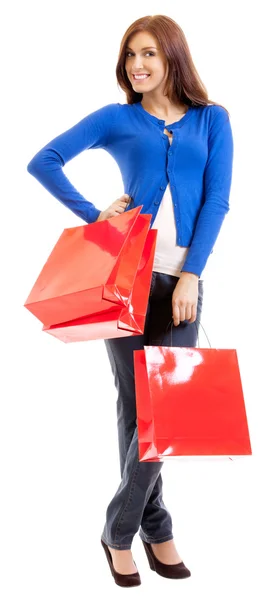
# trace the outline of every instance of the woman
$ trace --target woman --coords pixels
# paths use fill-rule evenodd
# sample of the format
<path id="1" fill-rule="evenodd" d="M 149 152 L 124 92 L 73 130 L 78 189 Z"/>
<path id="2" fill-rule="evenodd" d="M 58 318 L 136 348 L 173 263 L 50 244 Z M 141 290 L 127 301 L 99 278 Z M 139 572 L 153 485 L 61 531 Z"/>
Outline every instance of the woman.
<path id="1" fill-rule="evenodd" d="M 164 577 L 183 578 L 191 575 L 175 547 L 172 529 L 172 519 L 164 503 L 161 472 L 162 462 L 139 462 L 136 417 L 133 352 L 147 345 L 170 345 L 169 323 L 173 318 L 173 345 L 195 347 L 197 340 L 196 320 L 200 321 L 203 298 L 203 282 L 201 276 L 219 233 L 224 217 L 228 210 L 232 174 L 233 144 L 229 115 L 225 108 L 209 100 L 206 91 L 195 69 L 185 37 L 178 24 L 166 16 L 158 15 L 140 18 L 130 26 L 122 39 L 116 71 L 118 83 L 125 92 L 127 102 L 106 105 L 88 116 L 45 146 L 29 163 L 28 170 L 59 200 L 88 223 L 109 218 L 142 204 L 142 212 L 152 215 L 151 226 L 158 229 L 156 249 L 144 335 L 104 340 L 118 391 L 117 410 L 121 482 L 107 509 L 101 541 L 116 583 L 123 586 L 139 585 L 141 580 L 131 552 L 132 538 L 139 531 L 151 568 Z M 62 171 L 64 164 L 82 151 L 91 148 L 103 148 L 113 156 L 120 168 L 126 192 L 107 209 L 102 211 L 86 200 L 72 185 Z"/>

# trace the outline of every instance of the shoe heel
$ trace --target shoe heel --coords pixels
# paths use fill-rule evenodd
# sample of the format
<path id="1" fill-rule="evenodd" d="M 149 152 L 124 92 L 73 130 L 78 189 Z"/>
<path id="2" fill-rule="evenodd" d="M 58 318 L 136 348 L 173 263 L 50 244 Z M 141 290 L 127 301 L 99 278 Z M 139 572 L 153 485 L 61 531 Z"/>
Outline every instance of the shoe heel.
<path id="1" fill-rule="evenodd" d="M 101 538 L 101 543 L 103 547 L 112 575 L 114 579 L 116 584 L 123 587 L 130 587 L 137 586 L 141 584 L 141 579 L 138 571 L 135 573 L 127 575 L 116 572 L 113 565 L 111 554 L 107 545 L 106 545 Z"/>
<path id="2" fill-rule="evenodd" d="M 155 571 L 158 574 L 164 577 L 168 578 L 177 579 L 181 579 L 186 578 L 191 576 L 191 573 L 188 568 L 184 565 L 183 561 L 173 565 L 172 563 L 171 565 L 163 563 L 157 559 L 157 558 L 154 554 L 151 544 L 146 543 L 142 540 L 151 570 Z"/>
<path id="3" fill-rule="evenodd" d="M 151 570 L 155 571 L 155 567 L 153 559 L 148 549 L 144 543 L 144 547 L 146 554 L 150 567 Z"/>

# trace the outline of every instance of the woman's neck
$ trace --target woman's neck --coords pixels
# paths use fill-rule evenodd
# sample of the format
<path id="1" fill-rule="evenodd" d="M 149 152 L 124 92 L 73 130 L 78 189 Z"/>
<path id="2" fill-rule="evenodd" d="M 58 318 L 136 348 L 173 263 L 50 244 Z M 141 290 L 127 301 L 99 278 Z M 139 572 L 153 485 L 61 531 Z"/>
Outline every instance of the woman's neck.
<path id="1" fill-rule="evenodd" d="M 179 119 L 181 117 L 187 112 L 188 106 L 183 104 L 172 104 L 165 96 L 162 101 L 161 99 L 157 100 L 145 98 L 143 97 L 141 103 L 144 109 L 151 114 L 157 117 L 166 121 L 167 120 L 173 119 L 174 121 Z"/>

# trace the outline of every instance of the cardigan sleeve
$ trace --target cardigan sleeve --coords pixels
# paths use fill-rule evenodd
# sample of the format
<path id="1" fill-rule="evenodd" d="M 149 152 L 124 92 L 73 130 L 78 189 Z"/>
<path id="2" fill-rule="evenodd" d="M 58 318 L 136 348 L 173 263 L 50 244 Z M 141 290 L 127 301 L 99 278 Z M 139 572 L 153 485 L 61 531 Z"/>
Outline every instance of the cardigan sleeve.
<path id="1" fill-rule="evenodd" d="M 204 173 L 204 201 L 197 220 L 186 260 L 181 270 L 195 273 L 200 276 L 212 251 L 218 236 L 225 216 L 229 209 L 229 200 L 232 178 L 234 148 L 232 131 L 229 116 L 225 109 L 219 106 L 212 105 L 211 107 L 211 124 L 209 125 L 208 144 L 208 156 Z"/>
<path id="2" fill-rule="evenodd" d="M 75 125 L 45 145 L 31 160 L 27 166 L 28 172 L 32 175 L 56 198 L 79 217 L 88 223 L 95 222 L 101 212 L 94 204 L 86 200 L 72 184 L 64 173 L 62 167 L 69 161 L 83 151 L 92 148 L 103 148 L 107 146 L 108 141 L 112 126 L 118 113 L 118 104 L 109 104 L 88 115 Z"/>

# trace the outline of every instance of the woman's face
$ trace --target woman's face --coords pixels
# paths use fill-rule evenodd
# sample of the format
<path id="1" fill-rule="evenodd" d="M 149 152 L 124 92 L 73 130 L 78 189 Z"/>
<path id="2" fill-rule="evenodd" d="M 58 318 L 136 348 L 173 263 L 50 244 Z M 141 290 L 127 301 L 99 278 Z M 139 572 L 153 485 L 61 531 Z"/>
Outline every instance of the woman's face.
<path id="1" fill-rule="evenodd" d="M 167 61 L 157 42 L 156 38 L 147 32 L 140 32 L 130 37 L 126 51 L 125 67 L 129 81 L 130 81 L 134 90 L 139 93 L 147 94 L 153 92 L 163 94 L 165 82 L 168 72 L 168 68 Z M 139 74 L 147 76 L 139 79 L 134 76 Z"/>

